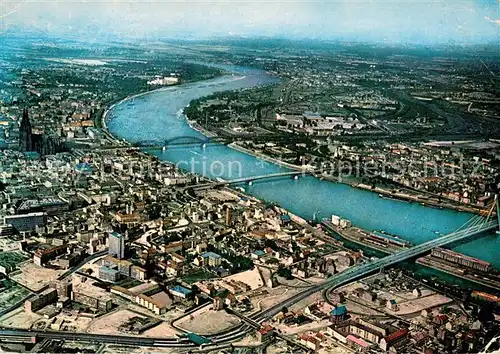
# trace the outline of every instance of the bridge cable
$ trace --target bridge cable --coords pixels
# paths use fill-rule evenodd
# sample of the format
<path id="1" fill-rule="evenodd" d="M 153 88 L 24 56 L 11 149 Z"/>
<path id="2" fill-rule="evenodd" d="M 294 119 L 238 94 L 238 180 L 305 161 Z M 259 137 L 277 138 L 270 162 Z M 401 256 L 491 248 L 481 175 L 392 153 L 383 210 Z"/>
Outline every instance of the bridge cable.
<path id="1" fill-rule="evenodd" d="M 488 222 L 488 219 L 483 218 L 480 214 L 476 214 L 475 216 L 471 218 L 465 223 L 456 230 L 455 232 L 457 232 L 461 230 L 466 230 L 464 229 L 469 228 L 477 226 L 479 221 L 482 221 L 483 223 Z M 491 213 L 492 211 L 491 209 L 488 215 L 488 217 Z M 470 222 L 472 226 L 468 226 L 468 225 Z"/>

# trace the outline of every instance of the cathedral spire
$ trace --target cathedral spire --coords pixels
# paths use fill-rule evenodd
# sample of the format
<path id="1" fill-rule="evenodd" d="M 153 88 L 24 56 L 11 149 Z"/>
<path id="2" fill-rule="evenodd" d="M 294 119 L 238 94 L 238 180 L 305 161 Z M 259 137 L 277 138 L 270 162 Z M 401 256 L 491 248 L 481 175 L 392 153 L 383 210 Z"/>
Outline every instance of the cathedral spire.
<path id="1" fill-rule="evenodd" d="M 23 111 L 22 119 L 21 120 L 19 130 L 19 147 L 20 151 L 24 152 L 33 150 L 33 142 L 32 129 L 31 124 L 29 119 L 28 110 L 25 108 Z"/>

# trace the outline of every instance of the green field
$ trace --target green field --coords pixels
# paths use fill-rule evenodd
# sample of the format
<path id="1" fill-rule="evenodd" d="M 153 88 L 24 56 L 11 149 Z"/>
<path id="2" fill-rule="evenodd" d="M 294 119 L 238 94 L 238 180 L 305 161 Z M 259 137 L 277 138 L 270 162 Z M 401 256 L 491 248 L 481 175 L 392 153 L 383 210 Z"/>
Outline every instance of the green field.
<path id="1" fill-rule="evenodd" d="M 25 288 L 21 286 L 9 279 L 4 279 L 0 281 L 0 311 L 6 309 L 15 304 L 21 300 L 29 294 L 29 291 Z"/>
<path id="2" fill-rule="evenodd" d="M 198 270 L 194 272 L 193 272 L 182 277 L 182 281 L 183 281 L 188 284 L 192 284 L 199 281 L 210 279 L 216 277 L 216 275 L 207 271 L 203 270 Z"/>
<path id="3" fill-rule="evenodd" d="M 0 266 L 7 268 L 5 269 L 10 269 L 10 271 L 16 269 L 19 264 L 19 263 L 23 262 L 28 259 L 28 258 L 20 253 L 13 251 L 9 251 L 11 252 L 1 252 L 0 255 Z"/>

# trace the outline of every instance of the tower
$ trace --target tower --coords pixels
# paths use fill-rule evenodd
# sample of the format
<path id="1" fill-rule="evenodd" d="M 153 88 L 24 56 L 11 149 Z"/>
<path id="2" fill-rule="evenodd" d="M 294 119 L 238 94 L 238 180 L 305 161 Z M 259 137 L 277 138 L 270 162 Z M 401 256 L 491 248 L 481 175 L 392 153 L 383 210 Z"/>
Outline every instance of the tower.
<path id="1" fill-rule="evenodd" d="M 33 150 L 33 139 L 31 123 L 30 123 L 28 115 L 28 110 L 24 108 L 19 130 L 19 147 L 20 151 L 25 152 Z"/>
<path id="2" fill-rule="evenodd" d="M 226 206 L 226 224 L 227 226 L 231 226 L 232 224 L 232 212 L 230 207 L 228 206 Z"/>
<path id="3" fill-rule="evenodd" d="M 124 237 L 120 234 L 116 232 L 111 232 L 108 239 L 109 248 L 108 250 L 108 254 L 113 256 L 119 259 L 123 259 L 124 258 L 125 248 L 125 241 Z"/>

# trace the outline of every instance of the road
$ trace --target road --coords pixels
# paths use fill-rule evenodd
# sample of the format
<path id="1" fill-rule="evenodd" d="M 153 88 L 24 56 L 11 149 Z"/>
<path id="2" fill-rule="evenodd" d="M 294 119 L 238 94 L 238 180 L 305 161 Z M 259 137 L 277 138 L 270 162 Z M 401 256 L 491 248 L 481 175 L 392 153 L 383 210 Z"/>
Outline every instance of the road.
<path id="1" fill-rule="evenodd" d="M 104 250 L 96 253 L 86 258 L 81 262 L 64 273 L 59 276 L 56 280 L 62 280 L 68 277 L 74 273 L 84 265 L 92 260 L 107 254 L 108 250 Z M 47 284 L 36 291 L 29 294 L 13 305 L 1 311 L 0 312 L 0 317 L 6 314 L 23 305 L 25 301 L 31 298 L 47 289 L 49 285 Z"/>
<path id="2" fill-rule="evenodd" d="M 436 247 L 440 247 L 450 243 L 459 241 L 466 238 L 493 230 L 499 226 L 495 220 L 470 227 L 432 240 L 397 253 L 356 266 L 334 276 L 325 281 L 302 291 L 267 309 L 247 317 L 254 323 L 260 324 L 268 320 L 281 311 L 283 307 L 290 307 L 313 294 L 329 288 L 336 288 L 347 284 L 371 274 L 379 270 L 393 265 L 405 260 L 417 257 Z M 73 333 L 42 331 L 22 331 L 5 329 L 0 331 L 0 339 L 23 336 L 31 336 L 35 334 L 41 337 L 51 339 L 62 339 L 87 342 L 95 342 L 136 346 L 182 348 L 187 349 L 197 347 L 186 338 L 150 338 L 104 335 L 81 333 Z M 219 334 L 208 336 L 213 342 L 206 347 L 225 345 L 233 342 L 255 331 L 255 325 L 244 323 Z"/>

